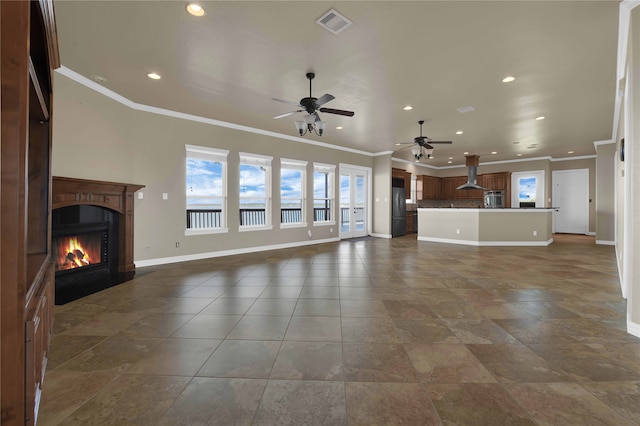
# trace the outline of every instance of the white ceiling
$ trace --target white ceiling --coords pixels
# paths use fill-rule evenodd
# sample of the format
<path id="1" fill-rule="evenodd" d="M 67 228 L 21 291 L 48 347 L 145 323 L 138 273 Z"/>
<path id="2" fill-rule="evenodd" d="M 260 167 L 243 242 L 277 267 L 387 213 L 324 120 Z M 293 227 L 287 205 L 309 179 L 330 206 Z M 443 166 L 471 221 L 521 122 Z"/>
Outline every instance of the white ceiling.
<path id="1" fill-rule="evenodd" d="M 356 111 L 353 118 L 321 113 L 328 125 L 324 136 L 304 137 L 373 153 L 396 150 L 395 142 L 411 142 L 419 133 L 418 120 L 425 119 L 424 134 L 436 140 L 454 140 L 452 145 L 435 145 L 434 158 L 422 162 L 445 167 L 450 156 L 454 165 L 464 164 L 463 152 L 480 155 L 482 162 L 549 156 L 557 158 L 595 154 L 593 142 L 611 138 L 614 112 L 618 1 L 265 1 L 201 1 L 207 15 L 198 19 L 186 13 L 184 1 L 54 1 L 62 65 L 84 76 L 99 75 L 108 78 L 103 86 L 135 102 L 295 136 L 294 122 L 304 113 L 276 120 L 271 117 L 296 109 L 270 98 L 296 101 L 309 95 L 307 72 L 314 71 L 313 96 L 330 93 L 337 98 L 323 106 Z M 354 23 L 336 36 L 314 22 L 332 7 Z M 394 157 L 411 159 L 410 149 L 394 153 Z M 145 76 L 152 70 L 163 77 L 155 82 Z M 456 109 L 472 105 L 476 111 L 462 114 Z M 513 83 L 500 82 L 507 74 L 517 77 Z M 403 111 L 404 105 L 414 106 L 412 111 Z"/>

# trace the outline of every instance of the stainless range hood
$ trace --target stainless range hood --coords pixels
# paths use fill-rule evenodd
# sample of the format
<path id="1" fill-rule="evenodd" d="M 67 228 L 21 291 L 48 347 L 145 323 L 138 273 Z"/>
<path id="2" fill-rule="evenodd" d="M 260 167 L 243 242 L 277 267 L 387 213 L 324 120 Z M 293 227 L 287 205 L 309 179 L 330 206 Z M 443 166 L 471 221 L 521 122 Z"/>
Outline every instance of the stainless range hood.
<path id="1" fill-rule="evenodd" d="M 477 167 L 479 164 L 479 155 L 466 155 L 466 165 L 468 169 L 468 181 L 464 184 L 456 188 L 457 190 L 476 189 L 483 190 L 487 189 L 477 184 Z"/>

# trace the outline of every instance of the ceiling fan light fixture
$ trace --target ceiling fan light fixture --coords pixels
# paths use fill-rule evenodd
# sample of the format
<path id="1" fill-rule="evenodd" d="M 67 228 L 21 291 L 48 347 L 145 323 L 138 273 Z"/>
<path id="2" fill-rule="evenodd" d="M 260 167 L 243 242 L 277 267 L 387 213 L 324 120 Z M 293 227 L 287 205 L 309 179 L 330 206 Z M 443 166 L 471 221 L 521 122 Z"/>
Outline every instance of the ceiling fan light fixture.
<path id="1" fill-rule="evenodd" d="M 295 121 L 294 123 L 301 137 L 302 136 L 303 136 L 306 130 L 306 124 L 304 121 L 298 120 L 300 121 Z"/>
<path id="2" fill-rule="evenodd" d="M 318 120 L 320 121 L 315 121 L 315 123 L 314 124 L 317 130 L 319 135 L 322 136 L 324 130 L 325 130 L 327 123 L 324 121 Z"/>

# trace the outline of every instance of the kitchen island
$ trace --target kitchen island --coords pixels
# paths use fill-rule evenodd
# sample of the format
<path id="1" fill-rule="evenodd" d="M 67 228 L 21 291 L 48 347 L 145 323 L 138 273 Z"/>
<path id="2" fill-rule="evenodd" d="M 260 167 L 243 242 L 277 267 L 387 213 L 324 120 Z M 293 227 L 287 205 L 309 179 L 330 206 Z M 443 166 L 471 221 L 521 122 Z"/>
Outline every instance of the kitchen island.
<path id="1" fill-rule="evenodd" d="M 552 231 L 552 208 L 506 208 L 502 209 L 468 208 L 418 208 L 418 240 L 426 241 L 481 246 L 547 246 L 553 242 Z"/>

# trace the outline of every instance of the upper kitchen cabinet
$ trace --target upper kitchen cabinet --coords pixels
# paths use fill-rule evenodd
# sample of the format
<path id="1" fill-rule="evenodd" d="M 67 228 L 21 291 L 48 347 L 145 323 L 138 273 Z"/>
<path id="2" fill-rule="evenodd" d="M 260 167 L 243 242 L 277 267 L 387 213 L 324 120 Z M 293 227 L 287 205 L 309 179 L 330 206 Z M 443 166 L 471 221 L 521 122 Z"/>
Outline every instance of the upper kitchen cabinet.
<path id="1" fill-rule="evenodd" d="M 403 187 L 405 190 L 406 198 L 411 198 L 411 173 L 406 171 L 402 169 L 392 168 L 392 187 Z"/>
<path id="2" fill-rule="evenodd" d="M 417 186 L 418 200 L 436 200 L 442 198 L 442 179 L 432 176 L 423 175 L 418 177 L 417 182 Z"/>
<path id="3" fill-rule="evenodd" d="M 484 180 L 483 185 L 489 190 L 507 190 L 508 183 L 510 178 L 510 172 L 503 172 L 501 173 L 496 173 L 486 174 L 482 175 Z"/>

